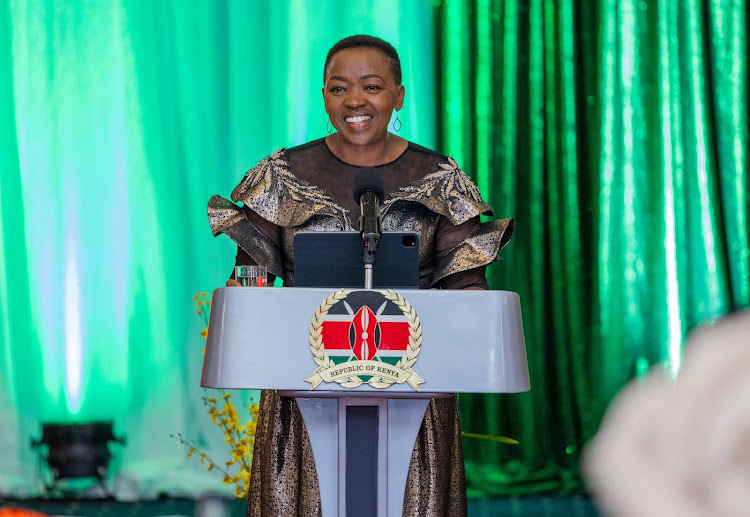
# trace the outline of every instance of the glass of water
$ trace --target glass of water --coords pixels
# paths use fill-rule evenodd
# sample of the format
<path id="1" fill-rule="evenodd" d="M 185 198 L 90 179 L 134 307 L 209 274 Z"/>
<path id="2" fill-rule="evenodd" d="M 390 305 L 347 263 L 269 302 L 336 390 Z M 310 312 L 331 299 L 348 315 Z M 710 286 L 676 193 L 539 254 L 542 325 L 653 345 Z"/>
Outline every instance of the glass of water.
<path id="1" fill-rule="evenodd" d="M 241 265 L 235 267 L 235 275 L 237 282 L 246 287 L 267 287 L 267 271 L 265 266 L 255 265 Z"/>

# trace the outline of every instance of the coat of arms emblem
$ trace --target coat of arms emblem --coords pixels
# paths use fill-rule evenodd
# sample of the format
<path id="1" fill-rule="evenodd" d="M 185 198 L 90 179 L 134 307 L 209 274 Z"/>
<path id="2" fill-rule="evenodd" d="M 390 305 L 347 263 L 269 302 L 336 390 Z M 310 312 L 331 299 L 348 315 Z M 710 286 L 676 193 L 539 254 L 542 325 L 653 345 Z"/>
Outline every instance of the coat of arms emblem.
<path id="1" fill-rule="evenodd" d="M 327 297 L 317 309 L 312 319 L 309 335 L 310 348 L 318 368 L 305 380 L 311 383 L 311 390 L 316 388 L 322 381 L 338 383 L 346 388 L 353 388 L 365 383 L 377 388 L 385 388 L 395 383 L 407 383 L 419 392 L 419 383 L 425 382 L 412 369 L 420 350 L 422 338 L 421 326 L 415 310 L 405 298 L 391 290 L 351 290 L 341 289 Z"/>

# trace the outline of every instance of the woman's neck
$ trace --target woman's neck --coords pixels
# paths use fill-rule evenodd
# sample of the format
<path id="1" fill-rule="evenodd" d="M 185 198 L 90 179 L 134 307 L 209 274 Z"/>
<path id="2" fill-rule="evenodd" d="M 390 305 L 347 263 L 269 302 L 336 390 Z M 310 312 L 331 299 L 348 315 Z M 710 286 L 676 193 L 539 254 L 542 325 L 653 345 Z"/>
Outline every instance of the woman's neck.
<path id="1" fill-rule="evenodd" d="M 376 166 L 385 164 L 394 161 L 405 151 L 408 146 L 408 141 L 398 136 L 388 133 L 380 142 L 370 145 L 352 145 L 345 142 L 340 138 L 338 133 L 334 133 L 325 137 L 325 141 L 330 151 L 338 158 L 345 163 L 356 166 Z"/>

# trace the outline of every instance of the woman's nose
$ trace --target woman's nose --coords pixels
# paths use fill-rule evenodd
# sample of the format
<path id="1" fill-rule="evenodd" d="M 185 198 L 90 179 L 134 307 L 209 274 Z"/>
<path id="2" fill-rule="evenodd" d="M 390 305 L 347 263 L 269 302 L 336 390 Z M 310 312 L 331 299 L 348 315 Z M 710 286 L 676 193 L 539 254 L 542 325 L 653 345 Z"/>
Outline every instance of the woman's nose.
<path id="1" fill-rule="evenodd" d="M 358 89 L 354 88 L 349 91 L 346 97 L 345 101 L 347 106 L 351 107 L 355 107 L 363 105 L 365 103 L 363 93 Z"/>

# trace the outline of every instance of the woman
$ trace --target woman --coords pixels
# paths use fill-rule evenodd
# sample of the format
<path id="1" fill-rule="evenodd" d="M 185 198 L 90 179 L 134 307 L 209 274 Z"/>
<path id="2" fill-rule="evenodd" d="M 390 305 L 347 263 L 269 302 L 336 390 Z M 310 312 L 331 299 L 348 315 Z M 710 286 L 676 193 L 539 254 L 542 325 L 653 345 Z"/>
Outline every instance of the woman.
<path id="1" fill-rule="evenodd" d="M 479 214 L 492 212 L 474 185 L 450 158 L 407 141 L 386 131 L 393 112 L 402 109 L 405 93 L 398 54 L 388 42 L 369 36 L 352 36 L 338 42 L 330 49 L 325 63 L 323 97 L 331 128 L 327 137 L 296 147 L 277 151 L 250 170 L 233 192 L 232 201 L 244 203 L 242 208 L 216 195 L 210 200 L 208 210 L 213 234 L 225 233 L 238 244 L 237 264 L 263 264 L 273 276 L 282 276 L 285 286 L 294 286 L 294 235 L 299 231 L 352 231 L 361 211 L 352 194 L 352 181 L 359 166 L 376 167 L 382 175 L 388 197 L 380 207 L 383 231 L 413 231 L 419 234 L 420 288 L 486 289 L 485 268 L 513 235 L 513 220 L 479 223 Z M 247 516 L 320 515 L 320 504 L 317 480 L 308 438 L 295 402 L 269 391 L 262 393 Z M 466 500 L 463 461 L 456 397 L 431 400 L 413 453 L 404 504 L 404 515 L 466 515 Z M 240 285 L 231 278 L 226 285 Z M 401 128 L 397 116 L 395 129 Z"/>

